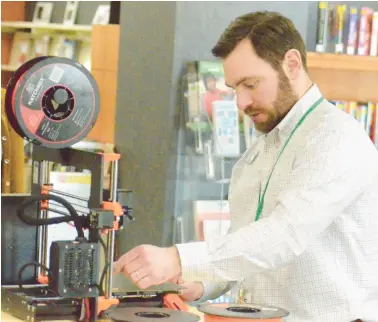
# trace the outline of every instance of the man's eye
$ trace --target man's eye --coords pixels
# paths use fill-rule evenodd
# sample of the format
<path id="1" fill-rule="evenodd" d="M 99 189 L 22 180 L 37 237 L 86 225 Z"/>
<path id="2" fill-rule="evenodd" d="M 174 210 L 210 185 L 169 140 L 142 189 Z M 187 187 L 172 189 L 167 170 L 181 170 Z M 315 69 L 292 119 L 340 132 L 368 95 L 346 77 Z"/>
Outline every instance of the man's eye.
<path id="1" fill-rule="evenodd" d="M 258 82 L 256 82 L 252 84 L 244 84 L 244 86 L 248 89 L 256 89 L 256 88 L 258 84 Z"/>

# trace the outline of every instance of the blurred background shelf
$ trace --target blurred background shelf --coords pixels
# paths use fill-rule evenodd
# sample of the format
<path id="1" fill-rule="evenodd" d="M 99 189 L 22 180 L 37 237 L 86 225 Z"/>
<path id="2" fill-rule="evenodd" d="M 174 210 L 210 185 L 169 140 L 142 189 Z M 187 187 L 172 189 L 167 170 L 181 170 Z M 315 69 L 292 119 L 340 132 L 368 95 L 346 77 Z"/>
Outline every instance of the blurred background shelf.
<path id="1" fill-rule="evenodd" d="M 24 29 L 39 29 L 55 31 L 75 31 L 86 32 L 90 33 L 92 30 L 92 25 L 67 25 L 55 23 L 36 23 L 25 21 L 14 21 L 8 22 L 6 21 L 1 23 L 1 32 L 13 32 L 17 30 Z"/>
<path id="2" fill-rule="evenodd" d="M 17 70 L 17 66 L 5 65 L 1 65 L 1 71 L 4 71 L 13 72 Z"/>
<path id="3" fill-rule="evenodd" d="M 368 56 L 346 55 L 308 52 L 308 67 L 309 73 L 314 82 L 318 84 L 324 96 L 329 100 L 340 100 L 366 102 L 370 101 L 374 102 L 378 102 L 378 92 L 377 88 L 378 80 L 378 57 Z"/>
<path id="4" fill-rule="evenodd" d="M 52 36 L 57 35 L 64 35 L 66 39 L 74 40 L 89 41 L 91 40 L 92 29 L 92 25 L 66 25 L 54 23 L 35 23 L 24 21 L 26 22 L 2 22 L 1 29 L 2 34 L 6 35 L 10 35 L 14 34 L 18 32 L 28 32 L 34 35 L 48 35 Z"/>
<path id="5" fill-rule="evenodd" d="M 374 56 L 343 55 L 339 54 L 323 53 L 309 52 L 307 57 L 308 61 L 308 68 L 311 69 L 340 70 L 360 72 L 378 72 L 378 57 Z"/>

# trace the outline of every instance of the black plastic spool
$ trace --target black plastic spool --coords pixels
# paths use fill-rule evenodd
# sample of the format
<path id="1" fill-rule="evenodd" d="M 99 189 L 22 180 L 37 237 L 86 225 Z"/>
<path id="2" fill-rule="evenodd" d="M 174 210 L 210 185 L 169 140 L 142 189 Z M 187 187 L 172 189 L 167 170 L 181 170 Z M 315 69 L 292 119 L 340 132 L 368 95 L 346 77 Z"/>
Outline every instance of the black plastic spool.
<path id="1" fill-rule="evenodd" d="M 17 83 L 19 79 L 23 76 L 25 72 L 38 62 L 49 57 L 44 56 L 35 58 L 28 61 L 19 67 L 14 73 L 7 85 L 5 97 L 5 109 L 8 120 L 10 124 L 17 134 L 22 137 L 25 137 L 25 133 L 24 133 L 19 125 L 19 123 L 16 118 L 15 112 L 13 108 L 13 94 Z"/>
<path id="2" fill-rule="evenodd" d="M 44 57 L 28 62 L 20 67 L 20 71 L 9 86 L 8 98 L 12 103 L 6 105 L 11 107 L 12 114 L 12 127 L 29 141 L 46 147 L 59 149 L 71 146 L 85 138 L 97 120 L 100 108 L 100 100 L 98 87 L 96 81 L 85 67 L 71 59 L 56 57 Z M 59 71 L 58 75 L 53 76 L 55 71 Z M 31 127 L 32 121 L 36 124 Z"/>

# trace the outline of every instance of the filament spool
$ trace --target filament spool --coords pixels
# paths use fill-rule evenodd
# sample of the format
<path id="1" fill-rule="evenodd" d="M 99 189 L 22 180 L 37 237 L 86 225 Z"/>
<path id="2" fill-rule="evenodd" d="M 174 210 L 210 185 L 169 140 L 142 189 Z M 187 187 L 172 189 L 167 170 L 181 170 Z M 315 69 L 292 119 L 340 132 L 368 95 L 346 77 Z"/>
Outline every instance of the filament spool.
<path id="1" fill-rule="evenodd" d="M 206 304 L 202 305 L 197 309 L 204 314 L 204 322 L 283 322 L 285 317 L 289 315 L 287 311 L 277 307 L 265 306 L 250 304 L 241 304 L 219 303 L 212 304 Z"/>
<path id="2" fill-rule="evenodd" d="M 117 322 L 196 322 L 200 320 L 198 316 L 192 313 L 164 308 L 156 307 L 127 307 L 123 308 L 116 308 L 105 313 L 104 317 L 112 321 Z"/>
<path id="3" fill-rule="evenodd" d="M 7 86 L 5 103 L 7 116 L 11 125 L 20 136 L 33 143 L 47 147 L 59 149 L 71 146 L 85 138 L 94 125 L 98 117 L 100 106 L 99 90 L 96 82 L 87 69 L 77 62 L 67 58 L 45 56 L 32 59 L 19 67 Z"/>

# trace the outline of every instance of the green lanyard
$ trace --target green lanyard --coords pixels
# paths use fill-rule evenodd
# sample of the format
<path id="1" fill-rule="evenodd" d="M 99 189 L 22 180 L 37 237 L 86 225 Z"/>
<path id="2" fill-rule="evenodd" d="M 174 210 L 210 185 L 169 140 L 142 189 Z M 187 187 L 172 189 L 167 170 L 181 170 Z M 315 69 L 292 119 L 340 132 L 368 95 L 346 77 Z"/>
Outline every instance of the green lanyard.
<path id="1" fill-rule="evenodd" d="M 267 181 L 262 196 L 261 193 L 261 181 L 260 184 L 259 193 L 258 208 L 257 206 L 255 221 L 257 221 L 260 217 L 264 206 L 264 202 L 265 196 L 269 183 L 270 179 L 281 155 L 285 149 L 291 138 L 297 129 L 304 121 L 307 116 L 322 102 L 324 98 L 322 97 L 321 97 L 314 103 L 302 117 L 298 122 L 292 131 L 287 139 L 276 160 L 273 166 L 273 168 L 269 176 Z"/>

